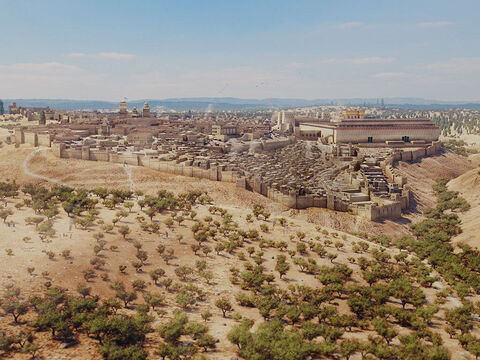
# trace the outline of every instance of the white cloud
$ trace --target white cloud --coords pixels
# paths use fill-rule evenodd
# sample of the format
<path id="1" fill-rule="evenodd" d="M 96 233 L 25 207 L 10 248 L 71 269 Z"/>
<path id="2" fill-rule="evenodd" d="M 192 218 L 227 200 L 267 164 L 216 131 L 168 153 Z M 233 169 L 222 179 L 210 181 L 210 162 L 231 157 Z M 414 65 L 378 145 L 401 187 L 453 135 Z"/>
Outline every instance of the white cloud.
<path id="1" fill-rule="evenodd" d="M 356 28 L 361 26 L 365 24 L 364 23 L 355 21 L 351 22 L 347 22 L 339 24 L 338 23 L 335 27 L 339 29 L 347 29 Z"/>
<path id="2" fill-rule="evenodd" d="M 436 21 L 432 22 L 425 22 L 417 23 L 417 27 L 424 28 L 435 28 L 447 26 L 454 25 L 454 22 L 446 21 Z"/>
<path id="3" fill-rule="evenodd" d="M 67 54 L 68 57 L 77 58 L 99 59 L 125 60 L 129 60 L 135 58 L 136 56 L 137 55 L 127 53 L 107 52 L 101 52 L 99 53 L 92 54 L 80 53 L 71 53 Z"/>
<path id="4" fill-rule="evenodd" d="M 395 61 L 395 58 L 391 57 L 367 57 L 363 58 L 358 58 L 344 59 L 343 61 L 350 64 L 360 65 L 371 64 L 391 63 L 391 62 Z"/>
<path id="5" fill-rule="evenodd" d="M 47 62 L 45 63 L 20 63 L 5 65 L 0 64 L 0 71 L 4 70 L 9 72 L 38 73 L 44 73 L 48 74 L 55 73 L 59 73 L 78 72 L 83 70 L 76 66 L 69 65 L 56 62 Z"/>
<path id="6" fill-rule="evenodd" d="M 406 78 L 410 76 L 410 74 L 403 72 L 384 72 L 380 73 L 377 73 L 372 75 L 373 78 L 384 79 L 397 79 Z"/>
<path id="7" fill-rule="evenodd" d="M 310 68 L 315 67 L 321 65 L 335 64 L 336 63 L 354 65 L 360 65 L 383 64 L 390 63 L 396 60 L 394 57 L 381 57 L 375 56 L 373 57 L 369 57 L 347 58 L 328 58 L 321 60 L 316 61 L 313 63 L 291 63 L 286 65 L 286 67 L 291 68 Z"/>
<path id="8" fill-rule="evenodd" d="M 456 58 L 453 58 L 449 60 L 429 64 L 424 67 L 428 70 L 444 73 L 464 73 L 475 72 L 480 71 L 480 57 L 460 57 Z"/>
<path id="9" fill-rule="evenodd" d="M 338 59 L 334 58 L 329 58 L 327 59 L 321 60 L 316 62 L 315 64 L 317 65 L 332 64 L 339 61 Z"/>

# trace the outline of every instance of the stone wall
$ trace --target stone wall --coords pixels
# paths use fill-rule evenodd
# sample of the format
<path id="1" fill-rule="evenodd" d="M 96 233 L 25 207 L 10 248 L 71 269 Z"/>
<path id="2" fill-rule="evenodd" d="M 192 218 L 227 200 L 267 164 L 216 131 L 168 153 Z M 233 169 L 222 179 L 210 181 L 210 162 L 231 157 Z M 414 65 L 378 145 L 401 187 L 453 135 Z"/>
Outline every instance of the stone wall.
<path id="1" fill-rule="evenodd" d="M 24 133 L 22 129 L 20 129 L 16 128 L 14 132 L 15 140 L 15 144 L 17 145 L 24 144 L 25 142 Z"/>
<path id="2" fill-rule="evenodd" d="M 70 148 L 66 148 L 65 144 L 52 144 L 53 153 L 57 156 L 64 158 L 72 158 L 97 161 L 107 161 L 116 163 L 143 166 L 166 173 L 204 179 L 234 183 L 239 187 L 259 193 L 287 207 L 297 209 L 303 209 L 311 207 L 327 208 L 332 210 L 344 212 L 350 210 L 354 213 L 372 220 L 380 218 L 397 218 L 401 216 L 401 211 L 409 206 L 410 191 L 404 187 L 406 180 L 392 165 L 396 161 L 400 161 L 404 159 L 415 159 L 430 153 L 435 153 L 441 149 L 441 143 L 433 143 L 432 145 L 424 149 L 393 154 L 384 160 L 381 165 L 385 173 L 390 180 L 405 188 L 401 194 L 393 194 L 391 200 L 379 199 L 378 203 L 359 205 L 351 205 L 331 193 L 325 196 L 311 195 L 298 195 L 294 193 L 285 194 L 278 190 L 269 186 L 259 177 L 248 179 L 243 176 L 239 176 L 236 171 L 224 170 L 217 166 L 208 167 L 192 166 L 191 162 L 178 163 L 171 161 L 162 161 L 154 157 L 136 154 L 111 153 L 105 150 L 92 149 L 88 146 Z M 26 133 L 26 139 L 33 141 L 32 135 Z"/>
<path id="3" fill-rule="evenodd" d="M 399 153 L 394 160 L 392 157 L 392 163 L 395 161 L 414 161 L 420 158 L 425 156 L 429 156 L 433 155 L 437 153 L 441 150 L 441 141 L 434 141 L 428 146 L 424 148 L 417 149 L 415 150 L 403 151 Z"/>
<path id="4" fill-rule="evenodd" d="M 372 204 L 366 204 L 363 206 L 352 206 L 351 208 L 353 213 L 360 216 L 364 217 L 372 221 L 382 218 L 391 218 L 393 219 L 401 217 L 402 209 L 401 205 L 398 201 L 393 203 L 380 205 Z"/>
<path id="5" fill-rule="evenodd" d="M 62 152 L 62 158 L 69 158 L 78 159 L 82 159 L 82 149 L 80 148 L 65 148 Z"/>
<path id="6" fill-rule="evenodd" d="M 340 128 L 335 130 L 335 143 L 368 143 L 368 137 L 372 137 L 374 143 L 385 143 L 385 141 L 400 141 L 403 136 L 409 136 L 411 141 L 419 141 L 423 140 L 427 142 L 436 141 L 440 134 L 438 128 L 430 128 L 420 129 L 415 127 L 402 129 L 401 136 L 399 133 L 399 129 L 393 127 L 393 128 L 370 128 L 367 130 L 361 131 L 355 128 Z M 363 139 L 360 138 L 364 135 Z"/>
<path id="7" fill-rule="evenodd" d="M 43 134 L 39 133 L 38 135 L 37 133 L 38 145 L 39 146 L 51 147 L 51 135 L 47 133 L 45 134 Z"/>
<path id="8" fill-rule="evenodd" d="M 425 156 L 429 156 L 433 155 L 437 153 L 441 150 L 442 146 L 440 141 L 435 141 L 430 145 L 424 148 L 413 150 L 406 151 L 396 152 L 386 158 L 380 165 L 384 172 L 391 182 L 397 183 L 399 186 L 403 187 L 407 182 L 407 178 L 400 173 L 393 165 L 398 161 L 414 161 Z"/>
<path id="9" fill-rule="evenodd" d="M 110 153 L 109 160 L 110 162 L 138 166 L 139 164 L 139 156 L 135 154 L 126 154 Z"/>
<path id="10" fill-rule="evenodd" d="M 65 149 L 65 144 L 61 143 L 52 143 L 51 146 L 52 151 L 54 155 L 60 158 L 65 157 L 62 155 L 64 155 L 63 153 Z"/>
<path id="11" fill-rule="evenodd" d="M 105 150 L 90 149 L 90 160 L 95 161 L 103 161 L 108 162 L 109 160 L 109 152 Z"/>
<path id="12" fill-rule="evenodd" d="M 25 143 L 33 146 L 36 147 L 38 146 L 38 138 L 36 133 L 34 132 L 24 132 L 24 139 Z"/>
<path id="13" fill-rule="evenodd" d="M 261 149 L 264 151 L 272 151 L 276 149 L 284 147 L 293 143 L 296 141 L 295 136 L 291 136 L 286 139 L 272 140 L 267 140 L 261 141 Z"/>

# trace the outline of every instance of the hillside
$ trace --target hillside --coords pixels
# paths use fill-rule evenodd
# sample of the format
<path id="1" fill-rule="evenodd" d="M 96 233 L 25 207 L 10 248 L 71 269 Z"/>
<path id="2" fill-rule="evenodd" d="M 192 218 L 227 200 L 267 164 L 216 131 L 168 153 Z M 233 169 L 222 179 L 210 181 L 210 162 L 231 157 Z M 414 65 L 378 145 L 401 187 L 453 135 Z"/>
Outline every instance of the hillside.
<path id="1" fill-rule="evenodd" d="M 469 171 L 450 181 L 448 184 L 449 190 L 457 191 L 470 202 L 471 208 L 467 211 L 459 215 L 462 222 L 462 233 L 456 236 L 453 240 L 456 243 L 463 243 L 480 248 L 480 238 L 478 233 L 480 228 L 480 155 L 474 155 L 471 159 L 477 167 Z"/>
<path id="2" fill-rule="evenodd" d="M 435 206 L 435 198 L 432 191 L 432 187 L 435 183 L 435 180 L 441 178 L 453 179 L 475 168 L 475 164 L 469 158 L 449 152 L 446 152 L 433 156 L 421 158 L 414 162 L 398 162 L 397 167 L 407 178 L 407 182 L 409 186 L 413 191 L 414 199 L 418 206 L 417 210 Z"/>
<path id="3" fill-rule="evenodd" d="M 444 224 L 436 220 L 421 221 L 411 233 L 407 224 L 361 222 L 353 216 L 319 209 L 292 212 L 261 196 L 227 184 L 169 175 L 137 167 L 56 158 L 47 151 L 23 147 L 6 146 L 0 150 L 0 193 L 4 200 L 0 209 L 1 221 L 0 284 L 0 356 L 11 359 L 28 359 L 32 354 L 48 359 L 198 359 L 245 359 L 276 360 L 385 358 L 394 359 L 473 359 L 480 332 L 477 319 L 469 313 L 480 313 L 480 307 L 461 304 L 461 300 L 478 303 L 478 266 L 467 263 L 478 254 L 449 255 L 451 266 L 464 272 L 451 273 L 446 264 L 434 269 L 422 250 Z M 443 158 L 444 166 L 468 166 L 469 162 L 461 163 L 450 153 Z M 422 160 L 420 168 L 433 165 L 438 159 L 431 158 Z M 383 230 L 390 229 L 392 236 L 375 236 Z M 466 271 L 474 275 L 466 280 L 459 277 Z M 440 247 L 433 243 L 432 253 Z"/>

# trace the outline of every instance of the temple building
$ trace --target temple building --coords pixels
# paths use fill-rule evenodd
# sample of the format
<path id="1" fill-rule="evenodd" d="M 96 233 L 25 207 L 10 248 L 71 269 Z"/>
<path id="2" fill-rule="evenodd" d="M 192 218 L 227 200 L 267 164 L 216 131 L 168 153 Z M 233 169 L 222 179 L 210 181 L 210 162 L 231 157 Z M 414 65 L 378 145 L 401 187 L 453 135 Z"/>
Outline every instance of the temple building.
<path id="1" fill-rule="evenodd" d="M 364 110 L 344 110 L 338 119 L 313 123 L 305 123 L 300 125 L 300 132 L 304 126 L 305 130 L 315 132 L 322 143 L 333 143 L 337 144 L 342 143 L 348 143 L 372 146 L 376 145 L 380 146 L 399 145 L 415 145 L 428 144 L 439 139 L 440 132 L 439 128 L 429 119 L 416 118 L 394 119 L 366 118 Z"/>

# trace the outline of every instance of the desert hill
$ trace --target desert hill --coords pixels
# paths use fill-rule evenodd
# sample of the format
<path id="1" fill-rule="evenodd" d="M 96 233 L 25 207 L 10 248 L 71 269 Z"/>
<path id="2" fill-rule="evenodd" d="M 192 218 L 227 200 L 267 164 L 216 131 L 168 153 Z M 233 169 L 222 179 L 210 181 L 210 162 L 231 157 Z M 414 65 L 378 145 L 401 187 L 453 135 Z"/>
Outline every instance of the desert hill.
<path id="1" fill-rule="evenodd" d="M 469 171 L 450 181 L 448 185 L 449 189 L 454 191 L 458 191 L 463 197 L 467 199 L 470 204 L 471 208 L 467 211 L 459 215 L 462 222 L 462 233 L 457 236 L 452 240 L 456 243 L 463 243 L 480 248 L 480 239 L 479 235 L 480 223 L 480 155 L 475 155 L 471 158 L 473 165 L 474 163 L 477 167 Z"/>
<path id="2" fill-rule="evenodd" d="M 444 224 L 432 218 L 410 230 L 408 224 L 359 222 L 351 215 L 318 210 L 290 211 L 261 196 L 226 184 L 163 174 L 151 170 L 108 163 L 96 163 L 54 158 L 48 151 L 8 147 L 0 149 L 0 188 L 4 201 L 0 213 L 5 221 L 1 222 L 0 281 L 0 356 L 13 359 L 29 359 L 32 355 L 49 359 L 227 359 L 232 358 L 273 360 L 390 358 L 455 359 L 473 359 L 480 334 L 477 318 L 469 316 L 480 311 L 476 276 L 475 253 L 466 252 L 449 259 L 462 273 L 452 273 L 442 258 L 435 257 L 435 268 L 423 250 Z M 472 164 L 447 153 L 443 159 L 429 158 L 405 168 L 412 174 L 425 170 L 425 190 L 436 174 L 422 168 L 441 163 L 446 167 L 456 164 L 453 175 Z M 467 279 L 460 279 L 466 272 L 473 274 Z M 458 225 L 452 225 L 452 233 L 458 232 Z"/>
<path id="3" fill-rule="evenodd" d="M 468 158 L 450 152 L 446 152 L 435 156 L 421 158 L 414 162 L 399 162 L 397 166 L 401 173 L 407 177 L 407 181 L 414 194 L 414 198 L 417 203 L 420 210 L 426 208 L 435 206 L 435 197 L 433 196 L 432 187 L 435 183 L 436 179 L 442 178 L 453 179 L 460 176 L 470 170 L 474 169 L 476 166 L 474 162 Z"/>

